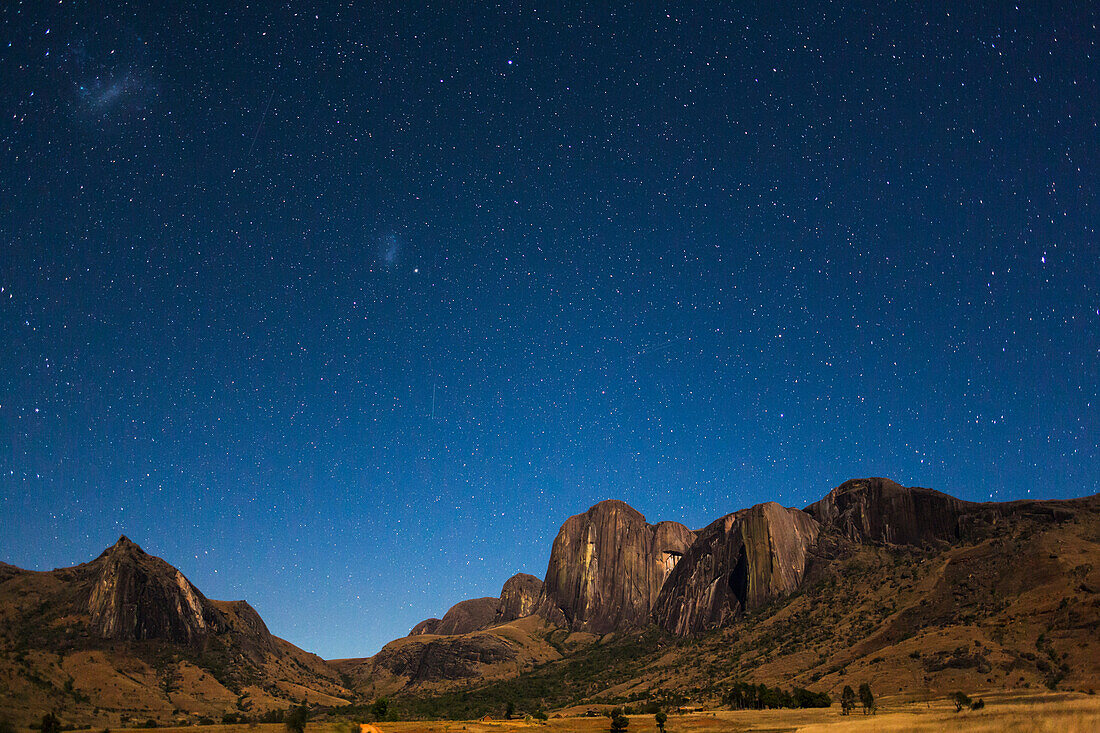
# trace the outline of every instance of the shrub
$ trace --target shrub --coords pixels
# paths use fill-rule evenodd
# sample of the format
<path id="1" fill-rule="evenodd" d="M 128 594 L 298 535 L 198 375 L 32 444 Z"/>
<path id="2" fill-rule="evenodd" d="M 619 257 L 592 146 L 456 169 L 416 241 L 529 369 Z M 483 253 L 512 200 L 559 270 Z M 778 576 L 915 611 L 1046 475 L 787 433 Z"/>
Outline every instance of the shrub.
<path id="1" fill-rule="evenodd" d="M 285 730 L 289 733 L 304 733 L 309 712 L 307 706 L 303 704 L 290 710 L 284 719 Z"/>

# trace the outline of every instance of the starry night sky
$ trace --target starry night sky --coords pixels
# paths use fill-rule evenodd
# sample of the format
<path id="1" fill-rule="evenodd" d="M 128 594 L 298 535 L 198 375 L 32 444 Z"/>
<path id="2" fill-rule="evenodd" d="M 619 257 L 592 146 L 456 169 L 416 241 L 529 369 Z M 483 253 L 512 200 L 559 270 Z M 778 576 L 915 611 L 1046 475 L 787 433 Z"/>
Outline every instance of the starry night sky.
<path id="1" fill-rule="evenodd" d="M 0 560 L 40 570 L 88 561 L 123 534 L 177 566 L 209 597 L 251 601 L 275 633 L 325 657 L 362 656 L 463 598 L 495 594 L 515 571 L 544 575 L 552 539 L 564 518 L 608 497 L 625 499 L 652 520 L 675 519 L 694 527 L 763 500 L 803 507 L 849 477 L 882 475 L 976 500 L 1079 496 L 1100 491 L 1100 251 L 1099 5 L 1075 2 L 1060 10 L 1000 3 L 824 3 L 807 10 L 688 4 L 517 3 L 470 10 L 399 3 L 288 5 L 3 2 L 0 15 Z"/>

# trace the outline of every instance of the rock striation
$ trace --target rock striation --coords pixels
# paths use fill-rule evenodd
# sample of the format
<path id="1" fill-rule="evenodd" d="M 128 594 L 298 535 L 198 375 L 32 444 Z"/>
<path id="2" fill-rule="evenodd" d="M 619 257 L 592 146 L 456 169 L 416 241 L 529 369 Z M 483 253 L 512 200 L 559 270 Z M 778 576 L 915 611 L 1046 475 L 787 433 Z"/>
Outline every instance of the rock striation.
<path id="1" fill-rule="evenodd" d="M 533 615 L 542 592 L 543 581 L 529 574 L 519 573 L 508 579 L 503 586 L 499 599 L 496 614 L 493 621 L 494 625 L 508 622 Z"/>
<path id="2" fill-rule="evenodd" d="M 920 487 L 905 487 L 889 479 L 876 477 L 850 480 L 833 489 L 822 499 L 804 509 L 821 524 L 835 529 L 852 541 L 904 545 L 921 545 L 936 541 L 954 542 L 960 538 L 962 516 L 976 505 L 934 490 Z"/>
<path id="3" fill-rule="evenodd" d="M 88 566 L 95 573 L 87 599 L 90 631 L 101 638 L 128 641 L 159 639 L 192 646 L 199 645 L 209 636 L 228 629 L 224 616 L 178 570 L 159 558 L 147 554 L 137 545 L 124 536 Z"/>
<path id="4" fill-rule="evenodd" d="M 726 515 L 700 531 L 695 541 L 670 573 L 655 604 L 654 618 L 661 627 L 676 634 L 686 635 L 720 627 L 748 611 L 758 608 L 773 600 L 790 594 L 798 588 L 805 573 L 810 549 L 820 533 L 820 525 L 807 513 L 770 502 Z"/>
<path id="5" fill-rule="evenodd" d="M 549 621 L 573 630 L 602 634 L 645 625 L 664 581 L 695 539 L 695 533 L 675 521 L 649 525 L 641 513 L 621 501 L 607 500 L 596 504 L 584 513 L 568 518 L 554 540 L 537 612 Z"/>

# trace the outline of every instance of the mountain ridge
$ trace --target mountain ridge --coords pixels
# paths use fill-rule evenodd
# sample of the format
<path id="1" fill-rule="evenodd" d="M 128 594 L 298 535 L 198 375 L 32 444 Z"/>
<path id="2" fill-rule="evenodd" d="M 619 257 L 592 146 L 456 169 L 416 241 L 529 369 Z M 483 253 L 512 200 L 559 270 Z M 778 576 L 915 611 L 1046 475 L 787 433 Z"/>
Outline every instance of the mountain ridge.
<path id="1" fill-rule="evenodd" d="M 995 685 L 1084 685 L 1100 683 L 1100 641 L 1100 494 L 1076 499 L 967 502 L 942 492 L 875 477 L 846 481 L 800 510 L 768 501 L 721 516 L 699 531 L 671 521 L 651 522 L 620 500 L 605 500 L 565 520 L 551 548 L 544 580 L 521 572 L 506 580 L 499 595 L 458 602 L 440 619 L 426 619 L 370 657 L 326 661 L 272 635 L 261 617 L 247 602 L 209 600 L 177 569 L 124 536 L 87 564 L 35 572 L 0 562 L 0 678 L 9 680 L 8 693 L 0 698 L 0 715 L 65 708 L 74 721 L 117 726 L 141 716 L 181 723 L 212 713 L 257 714 L 304 700 L 336 706 L 389 694 L 413 711 L 460 690 L 479 690 L 486 701 L 500 690 L 549 677 L 573 698 L 543 694 L 531 706 L 644 696 L 671 700 L 688 693 L 713 701 L 717 683 L 734 673 L 771 684 L 791 679 L 813 690 L 835 691 L 847 669 L 862 669 L 893 680 L 920 658 L 923 671 L 898 688 L 982 682 Z M 876 587 L 863 590 L 851 578 L 874 574 Z M 678 659 L 684 671 L 673 674 L 662 659 Z M 555 670 L 583 678 L 568 683 Z M 615 663 L 603 657 L 629 650 Z"/>

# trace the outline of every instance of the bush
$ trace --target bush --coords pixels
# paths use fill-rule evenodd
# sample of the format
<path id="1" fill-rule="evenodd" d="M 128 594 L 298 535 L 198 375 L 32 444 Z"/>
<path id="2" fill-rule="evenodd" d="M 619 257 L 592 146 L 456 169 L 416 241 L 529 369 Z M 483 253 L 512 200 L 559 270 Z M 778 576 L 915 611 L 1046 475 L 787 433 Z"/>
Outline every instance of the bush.
<path id="1" fill-rule="evenodd" d="M 621 709 L 616 708 L 611 714 L 611 721 L 610 730 L 614 733 L 620 733 L 626 730 L 629 724 L 629 720 L 623 714 Z"/>
<path id="2" fill-rule="evenodd" d="M 41 726 L 42 733 L 60 733 L 61 729 L 61 724 L 59 719 L 51 713 L 48 713 L 42 717 Z"/>
<path id="3" fill-rule="evenodd" d="M 309 712 L 307 706 L 303 704 L 290 710 L 284 719 L 284 724 L 288 733 L 304 733 Z"/>
<path id="4" fill-rule="evenodd" d="M 964 693 L 960 691 L 956 691 L 951 697 L 952 702 L 954 702 L 956 709 L 956 713 L 959 713 L 965 707 L 969 707 L 971 704 L 971 699 Z"/>
<path id="5" fill-rule="evenodd" d="M 970 706 L 971 710 L 975 710 L 975 711 L 983 709 L 985 705 L 984 700 L 979 699 L 971 703 Z"/>

